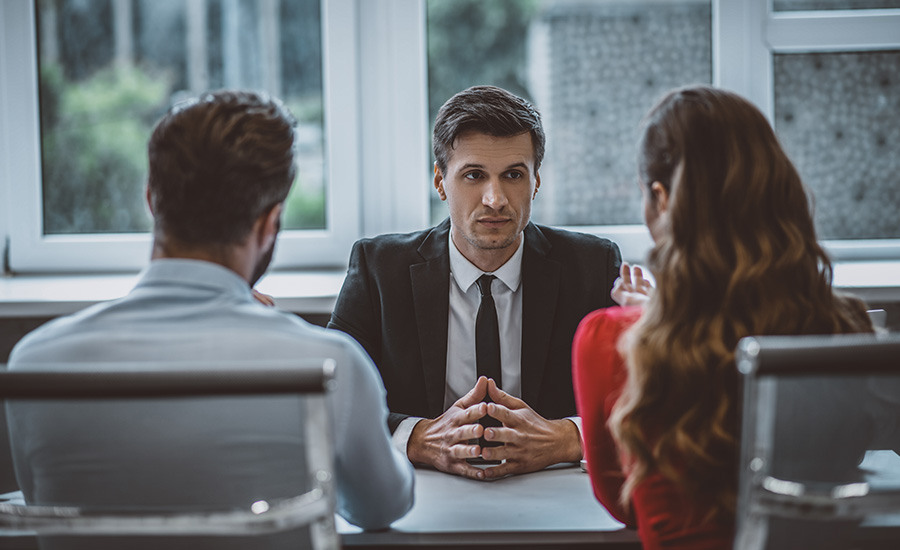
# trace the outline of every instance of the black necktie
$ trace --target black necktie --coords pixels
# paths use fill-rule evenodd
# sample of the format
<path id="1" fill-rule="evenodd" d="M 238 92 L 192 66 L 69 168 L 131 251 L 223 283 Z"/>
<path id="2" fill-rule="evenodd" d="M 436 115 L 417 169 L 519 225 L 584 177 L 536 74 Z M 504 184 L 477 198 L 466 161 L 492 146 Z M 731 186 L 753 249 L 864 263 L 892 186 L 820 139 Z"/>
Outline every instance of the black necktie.
<path id="1" fill-rule="evenodd" d="M 475 331 L 476 363 L 478 377 L 485 376 L 494 380 L 498 387 L 501 387 L 501 359 L 499 329 L 496 307 L 491 291 L 491 283 L 496 278 L 492 275 L 483 274 L 477 281 L 481 296 L 481 302 L 476 316 Z M 485 428 L 502 426 L 499 421 L 486 415 L 479 421 Z M 497 446 L 501 444 L 497 442 L 488 442 L 482 437 L 478 442 L 482 447 L 491 446 Z M 485 396 L 485 402 L 491 402 L 490 396 Z"/>
<path id="2" fill-rule="evenodd" d="M 499 388 L 501 385 L 501 362 L 499 328 L 496 309 L 491 290 L 491 282 L 496 278 L 492 275 L 483 274 L 477 281 L 481 296 L 481 300 L 476 319 L 475 337 L 476 345 L 476 363 L 478 376 L 485 376 L 494 380 Z"/>

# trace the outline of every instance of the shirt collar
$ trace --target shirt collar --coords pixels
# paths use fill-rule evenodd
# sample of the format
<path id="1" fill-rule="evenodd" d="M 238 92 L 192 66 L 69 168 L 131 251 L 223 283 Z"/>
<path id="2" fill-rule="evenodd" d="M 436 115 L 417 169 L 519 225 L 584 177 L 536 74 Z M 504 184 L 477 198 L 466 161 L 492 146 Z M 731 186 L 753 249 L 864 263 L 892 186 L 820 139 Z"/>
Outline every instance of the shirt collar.
<path id="1" fill-rule="evenodd" d="M 465 293 L 484 272 L 469 261 L 458 249 L 452 239 L 452 230 L 448 234 L 450 267 L 452 276 L 461 290 Z M 510 259 L 494 272 L 488 273 L 495 276 L 507 286 L 511 291 L 515 292 L 521 281 L 521 268 L 525 235 L 523 231 L 519 245 Z"/>
<path id="2" fill-rule="evenodd" d="M 224 293 L 242 296 L 252 299 L 250 288 L 246 280 L 230 269 L 215 263 L 201 260 L 167 258 L 152 260 L 140 275 L 135 288 L 166 285 L 190 286 L 201 288 L 214 289 Z"/>

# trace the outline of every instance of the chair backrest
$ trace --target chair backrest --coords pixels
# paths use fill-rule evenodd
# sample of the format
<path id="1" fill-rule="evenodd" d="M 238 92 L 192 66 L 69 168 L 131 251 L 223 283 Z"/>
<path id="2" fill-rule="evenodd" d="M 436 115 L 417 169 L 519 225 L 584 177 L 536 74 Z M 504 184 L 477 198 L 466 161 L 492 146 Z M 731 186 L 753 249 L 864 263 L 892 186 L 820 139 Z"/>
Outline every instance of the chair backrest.
<path id="1" fill-rule="evenodd" d="M 867 313 L 871 321 L 873 326 L 877 329 L 887 329 L 887 311 L 884 309 L 869 309 Z"/>
<path id="2" fill-rule="evenodd" d="M 31 531 L 41 535 L 247 535 L 278 533 L 308 524 L 313 548 L 340 548 L 340 542 L 334 526 L 335 495 L 332 435 L 326 394 L 333 382 L 335 365 L 332 359 L 307 359 L 291 361 L 216 362 L 114 363 L 47 365 L 28 365 L 27 369 L 10 371 L 0 367 L 0 399 L 6 399 L 11 411 L 22 404 L 39 405 L 74 400 L 96 402 L 165 399 L 189 399 L 300 395 L 301 417 L 296 423 L 302 426 L 306 467 L 309 475 L 309 490 L 303 494 L 269 501 L 260 500 L 241 510 L 225 504 L 219 506 L 180 506 L 178 502 L 163 506 L 143 507 L 141 502 L 124 502 L 100 506 L 75 502 L 62 505 L 29 505 L 14 501 L 0 502 L 0 530 Z"/>
<path id="3" fill-rule="evenodd" d="M 736 550 L 886 548 L 900 540 L 900 416 L 900 337 L 888 335 L 842 335 L 834 336 L 753 337 L 740 340 L 735 360 L 743 382 L 741 449 Z"/>

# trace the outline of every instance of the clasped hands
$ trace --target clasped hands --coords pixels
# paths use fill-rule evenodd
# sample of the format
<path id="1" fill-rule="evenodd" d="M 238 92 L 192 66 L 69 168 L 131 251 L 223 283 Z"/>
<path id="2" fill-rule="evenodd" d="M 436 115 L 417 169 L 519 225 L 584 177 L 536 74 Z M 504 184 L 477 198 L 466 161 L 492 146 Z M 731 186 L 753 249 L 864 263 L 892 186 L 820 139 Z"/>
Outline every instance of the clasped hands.
<path id="1" fill-rule="evenodd" d="M 580 438 L 576 425 L 570 420 L 548 420 L 539 415 L 523 401 L 500 390 L 492 380 L 482 376 L 468 393 L 457 401 L 438 418 L 420 420 L 413 429 L 406 449 L 411 462 L 430 465 L 441 471 L 479 480 L 495 479 L 508 475 L 537 471 L 555 463 L 579 460 L 582 456 Z M 489 460 L 506 460 L 501 465 L 483 468 L 475 467 L 465 460 L 479 456 Z M 491 416 L 502 423 L 501 427 L 484 428 L 478 421 L 485 416 Z M 483 436 L 486 440 L 501 442 L 502 446 L 484 448 L 470 441 Z M 482 402 L 489 395 L 493 403 Z"/>

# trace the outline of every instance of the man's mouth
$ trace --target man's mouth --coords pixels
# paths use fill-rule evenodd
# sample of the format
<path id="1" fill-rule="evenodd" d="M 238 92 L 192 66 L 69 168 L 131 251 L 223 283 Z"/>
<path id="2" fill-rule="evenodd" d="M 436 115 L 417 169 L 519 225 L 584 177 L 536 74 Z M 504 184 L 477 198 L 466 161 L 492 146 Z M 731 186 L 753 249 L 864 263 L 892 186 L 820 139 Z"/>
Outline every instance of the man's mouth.
<path id="1" fill-rule="evenodd" d="M 499 228 L 511 222 L 510 218 L 502 217 L 485 217 L 477 219 L 478 223 L 485 227 L 492 228 Z"/>

